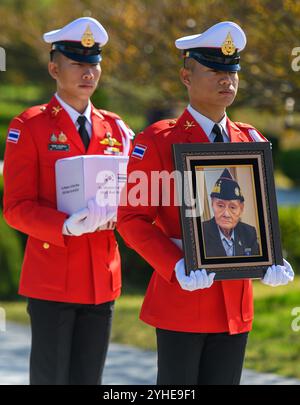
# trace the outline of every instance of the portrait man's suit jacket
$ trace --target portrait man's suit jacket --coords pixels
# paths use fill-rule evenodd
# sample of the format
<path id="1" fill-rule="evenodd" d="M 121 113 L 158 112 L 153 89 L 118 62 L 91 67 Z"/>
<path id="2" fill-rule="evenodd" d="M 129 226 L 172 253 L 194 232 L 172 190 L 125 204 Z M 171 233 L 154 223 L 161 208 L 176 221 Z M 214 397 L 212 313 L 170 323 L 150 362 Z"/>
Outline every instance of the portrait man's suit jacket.
<path id="1" fill-rule="evenodd" d="M 259 254 L 259 245 L 258 245 L 256 229 L 254 227 L 240 221 L 234 229 L 234 256 L 244 256 L 248 255 L 251 256 Z M 214 217 L 211 220 L 203 222 L 203 229 L 204 241 L 206 252 L 206 257 L 219 257 L 226 256 L 226 253 L 222 243 L 220 235 L 219 230 Z"/>

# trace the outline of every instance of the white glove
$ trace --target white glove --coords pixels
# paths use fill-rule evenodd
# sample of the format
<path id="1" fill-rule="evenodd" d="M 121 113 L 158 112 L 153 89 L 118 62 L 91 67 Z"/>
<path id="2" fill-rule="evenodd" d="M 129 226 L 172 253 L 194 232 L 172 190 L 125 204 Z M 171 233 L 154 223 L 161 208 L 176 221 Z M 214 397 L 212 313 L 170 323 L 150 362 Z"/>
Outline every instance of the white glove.
<path id="1" fill-rule="evenodd" d="M 85 231 L 85 221 L 90 211 L 86 208 L 84 208 L 71 215 L 64 223 L 62 233 L 65 235 L 69 235 L 78 236 L 82 235 Z"/>
<path id="2" fill-rule="evenodd" d="M 113 212 L 108 212 L 107 206 L 102 207 L 98 205 L 94 198 L 88 201 L 88 208 L 83 209 L 72 215 L 65 221 L 63 229 L 63 234 L 68 235 L 79 236 L 85 233 L 91 233 L 96 231 L 100 227 L 107 223 L 113 216 Z"/>
<path id="3" fill-rule="evenodd" d="M 112 219 L 108 221 L 105 225 L 100 226 L 97 230 L 99 232 L 105 230 L 114 230 L 116 227 L 117 219 L 118 218 L 114 217 Z"/>
<path id="4" fill-rule="evenodd" d="M 194 291 L 200 289 L 210 288 L 214 281 L 215 273 L 210 273 L 208 276 L 205 269 L 193 271 L 192 270 L 189 276 L 186 275 L 185 270 L 184 259 L 180 259 L 175 266 L 175 271 L 176 277 L 180 285 L 183 290 Z"/>
<path id="5" fill-rule="evenodd" d="M 267 269 L 267 271 L 265 275 L 261 281 L 263 284 L 272 286 L 273 287 L 284 285 L 288 284 L 288 283 L 293 281 L 294 277 L 294 272 L 290 264 L 284 259 L 284 266 L 277 265 L 273 265 Z"/>

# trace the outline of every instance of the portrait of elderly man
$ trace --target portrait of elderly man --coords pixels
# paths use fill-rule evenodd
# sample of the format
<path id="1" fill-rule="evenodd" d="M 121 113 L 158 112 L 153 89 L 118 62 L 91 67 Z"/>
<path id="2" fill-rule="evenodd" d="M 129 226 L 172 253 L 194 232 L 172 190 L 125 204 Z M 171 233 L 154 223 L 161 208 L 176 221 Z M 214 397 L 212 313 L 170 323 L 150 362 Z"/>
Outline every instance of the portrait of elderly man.
<path id="1" fill-rule="evenodd" d="M 239 185 L 232 177 L 228 169 L 225 169 L 220 177 L 215 184 L 210 195 L 211 199 L 212 208 L 214 215 L 210 220 L 203 222 L 203 230 L 205 253 L 206 257 L 244 256 L 253 256 L 261 254 L 257 238 L 257 233 L 255 227 L 242 222 L 241 219 L 244 209 L 245 200 Z"/>

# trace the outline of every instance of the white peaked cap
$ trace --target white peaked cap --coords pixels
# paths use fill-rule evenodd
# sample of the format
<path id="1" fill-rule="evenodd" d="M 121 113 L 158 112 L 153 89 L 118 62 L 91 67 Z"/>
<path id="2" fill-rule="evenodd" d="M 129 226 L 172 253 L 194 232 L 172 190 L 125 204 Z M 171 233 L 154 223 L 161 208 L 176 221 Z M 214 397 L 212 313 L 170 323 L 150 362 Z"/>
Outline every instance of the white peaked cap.
<path id="1" fill-rule="evenodd" d="M 239 25 L 233 22 L 227 21 L 215 24 L 204 32 L 200 34 L 182 37 L 176 40 L 175 44 L 177 48 L 183 50 L 195 48 L 221 48 L 229 33 L 237 50 L 242 51 L 245 47 L 247 42 L 245 33 Z"/>
<path id="2" fill-rule="evenodd" d="M 63 28 L 48 32 L 43 35 L 43 38 L 46 43 L 53 43 L 61 41 L 72 41 L 81 42 L 84 35 L 87 29 L 90 30 L 94 39 L 95 43 L 99 44 L 100 47 L 104 46 L 108 41 L 108 35 L 105 29 L 96 19 L 89 17 L 83 17 L 77 19 L 66 25 Z"/>

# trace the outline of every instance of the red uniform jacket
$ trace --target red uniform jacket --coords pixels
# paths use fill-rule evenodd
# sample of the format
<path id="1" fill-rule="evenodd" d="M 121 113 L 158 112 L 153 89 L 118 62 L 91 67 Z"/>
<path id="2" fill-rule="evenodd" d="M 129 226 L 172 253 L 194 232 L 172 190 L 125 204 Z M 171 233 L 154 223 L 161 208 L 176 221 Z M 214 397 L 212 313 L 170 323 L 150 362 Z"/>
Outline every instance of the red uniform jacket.
<path id="1" fill-rule="evenodd" d="M 117 120 L 121 118 L 112 113 L 92 108 L 91 118 L 93 131 L 87 153 L 75 126 L 66 111 L 62 108 L 54 96 L 48 105 L 32 107 L 13 120 L 10 125 L 7 140 L 4 165 L 4 216 L 8 224 L 29 236 L 25 253 L 19 289 L 19 293 L 24 296 L 54 301 L 90 304 L 97 304 L 113 300 L 119 296 L 121 286 L 120 257 L 113 231 L 109 230 L 86 234 L 79 237 L 67 236 L 62 235 L 62 228 L 67 215 L 56 210 L 55 163 L 57 159 L 86 154 L 103 154 L 107 146 L 101 142 L 109 131 L 121 145 L 125 135 L 118 125 Z M 62 148 L 70 150 L 49 150 L 49 146 L 53 142 L 53 136 L 59 139 L 55 143 L 67 145 Z"/>
<path id="2" fill-rule="evenodd" d="M 118 220 L 118 231 L 129 245 L 134 249 L 155 269 L 146 293 L 140 316 L 143 321 L 158 328 L 178 331 L 211 333 L 226 332 L 233 334 L 251 330 L 253 315 L 253 302 L 251 281 L 245 280 L 214 282 L 211 288 L 192 292 L 184 291 L 177 282 L 174 272 L 175 263 L 184 256 L 182 252 L 169 238 L 181 238 L 179 207 L 174 205 L 174 197 L 169 206 L 149 206 L 149 199 L 145 204 L 134 207 L 127 203 L 119 207 Z M 151 171 L 174 171 L 172 152 L 172 143 L 183 143 L 209 142 L 208 137 L 186 109 L 182 116 L 177 120 L 166 120 L 155 123 L 137 136 L 135 144 L 140 146 L 138 155 L 133 152 L 129 162 L 128 173 L 127 197 L 134 193 L 135 183 L 130 183 L 130 176 L 135 170 L 144 171 L 150 180 Z M 252 131 L 262 142 L 266 139 L 252 127 L 246 124 L 234 123 L 228 119 L 227 126 L 231 142 L 253 142 Z M 158 201 L 162 201 L 166 190 L 162 186 L 159 190 Z M 152 186 L 149 180 L 149 193 Z M 173 188 L 170 194 L 174 196 Z"/>

